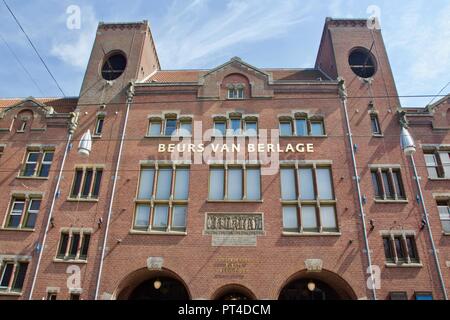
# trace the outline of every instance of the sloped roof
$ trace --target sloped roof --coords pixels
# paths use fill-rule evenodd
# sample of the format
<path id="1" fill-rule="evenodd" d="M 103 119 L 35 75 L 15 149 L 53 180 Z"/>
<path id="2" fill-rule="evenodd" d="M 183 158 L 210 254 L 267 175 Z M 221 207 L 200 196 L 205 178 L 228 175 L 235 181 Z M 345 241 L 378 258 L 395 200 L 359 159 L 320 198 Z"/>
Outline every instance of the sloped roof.
<path id="1" fill-rule="evenodd" d="M 200 77 L 209 72 L 209 70 L 162 70 L 157 72 L 147 79 L 146 78 L 145 83 L 197 83 Z M 330 80 L 324 73 L 317 69 L 262 69 L 260 70 L 272 76 L 274 81 L 316 81 L 320 79 L 325 80 Z"/>
<path id="2" fill-rule="evenodd" d="M 0 99 L 0 109 L 10 107 L 25 101 L 31 101 L 33 100 L 39 103 L 50 106 L 56 109 L 57 112 L 69 112 L 73 110 L 77 105 L 78 101 L 78 97 L 62 98 L 57 97 L 43 98 L 35 98 L 29 97 L 27 98 L 6 98 Z"/>

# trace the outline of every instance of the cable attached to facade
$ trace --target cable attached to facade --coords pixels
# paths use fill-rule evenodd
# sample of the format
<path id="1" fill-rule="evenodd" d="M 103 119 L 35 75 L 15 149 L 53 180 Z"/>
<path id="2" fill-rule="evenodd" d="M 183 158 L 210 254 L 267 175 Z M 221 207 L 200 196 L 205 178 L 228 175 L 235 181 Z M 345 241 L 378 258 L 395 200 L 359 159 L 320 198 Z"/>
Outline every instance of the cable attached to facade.
<path id="1" fill-rule="evenodd" d="M 378 300 L 377 299 L 375 284 L 373 275 L 372 262 L 369 244 L 367 234 L 366 224 L 365 217 L 364 208 L 361 191 L 360 183 L 360 179 L 358 173 L 353 142 L 352 133 L 349 120 L 347 106 L 347 91 L 345 87 L 345 82 L 343 78 L 339 77 L 338 79 L 339 91 L 339 95 L 341 102 L 344 111 L 347 129 L 349 145 L 351 151 L 352 159 L 353 170 L 354 172 L 357 190 L 361 221 L 363 230 L 363 234 L 365 247 L 367 253 L 368 267 L 372 284 L 371 286 L 373 298 L 374 300 Z"/>

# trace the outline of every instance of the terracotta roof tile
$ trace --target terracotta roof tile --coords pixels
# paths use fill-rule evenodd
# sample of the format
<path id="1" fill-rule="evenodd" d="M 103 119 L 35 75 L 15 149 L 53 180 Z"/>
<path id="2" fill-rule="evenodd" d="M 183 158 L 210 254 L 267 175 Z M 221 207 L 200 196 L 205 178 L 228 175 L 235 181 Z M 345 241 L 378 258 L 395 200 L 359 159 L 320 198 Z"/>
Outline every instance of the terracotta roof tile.
<path id="1" fill-rule="evenodd" d="M 77 106 L 78 98 L 74 97 L 75 98 L 35 98 L 35 100 L 43 104 L 51 106 L 60 109 L 59 112 L 68 112 L 73 109 Z M 0 99 L 0 108 L 5 108 L 14 105 L 28 98 L 6 98 L 4 99 Z"/>
<path id="2" fill-rule="evenodd" d="M 161 70 L 156 73 L 144 82 L 148 83 L 197 83 L 200 77 L 208 72 L 207 70 Z M 318 80 L 320 78 L 323 80 L 329 80 L 320 70 L 314 69 L 263 69 L 264 72 L 271 74 L 274 80 L 288 80 L 293 81 L 297 80 L 310 81 Z"/>

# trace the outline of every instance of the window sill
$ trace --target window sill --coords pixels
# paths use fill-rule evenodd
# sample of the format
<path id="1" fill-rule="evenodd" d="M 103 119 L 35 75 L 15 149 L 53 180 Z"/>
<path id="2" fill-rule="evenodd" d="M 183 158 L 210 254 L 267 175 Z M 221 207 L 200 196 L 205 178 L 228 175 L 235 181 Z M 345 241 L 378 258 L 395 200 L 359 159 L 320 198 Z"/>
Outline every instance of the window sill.
<path id="1" fill-rule="evenodd" d="M 71 197 L 67 198 L 67 201 L 70 202 L 89 202 L 94 203 L 99 202 L 99 199 L 83 198 L 69 198 Z"/>
<path id="2" fill-rule="evenodd" d="M 6 291 L 4 291 L 0 290 L 0 296 L 13 296 L 18 297 L 22 296 L 22 292 Z"/>
<path id="3" fill-rule="evenodd" d="M 278 137 L 283 138 L 326 138 L 329 136 L 327 135 L 307 135 L 303 136 L 291 135 L 281 135 Z"/>
<path id="4" fill-rule="evenodd" d="M 92 139 L 100 139 L 103 137 L 100 135 L 92 135 Z"/>
<path id="5" fill-rule="evenodd" d="M 259 136 L 259 134 L 224 134 L 226 135 L 219 134 L 215 134 L 210 136 L 213 138 L 237 138 L 241 137 L 258 138 Z"/>
<path id="6" fill-rule="evenodd" d="M 289 232 L 283 231 L 282 234 L 283 236 L 294 237 L 315 237 L 328 236 L 332 237 L 341 236 L 341 233 L 339 232 Z"/>
<path id="7" fill-rule="evenodd" d="M 450 232 L 447 232 L 443 231 L 442 234 L 444 236 L 450 236 Z"/>
<path id="8" fill-rule="evenodd" d="M 145 135 L 144 138 L 153 139 L 163 139 L 180 138 L 192 138 L 192 135 L 169 135 L 171 136 L 165 135 Z"/>
<path id="9" fill-rule="evenodd" d="M 406 199 L 396 200 L 392 199 L 388 200 L 374 199 L 375 204 L 376 203 L 385 204 L 406 204 L 410 202 Z"/>
<path id="10" fill-rule="evenodd" d="M 384 138 L 384 135 L 382 134 L 372 134 L 372 137 L 375 138 Z"/>
<path id="11" fill-rule="evenodd" d="M 210 203 L 263 203 L 263 200 L 208 200 L 205 202 Z"/>
<path id="12" fill-rule="evenodd" d="M 421 268 L 423 267 L 422 263 L 385 263 L 385 266 L 388 268 Z"/>
<path id="13" fill-rule="evenodd" d="M 129 232 L 130 235 L 158 235 L 177 236 L 186 236 L 188 232 L 184 231 L 185 232 L 179 231 L 154 231 L 156 230 L 150 231 L 143 231 L 131 229 Z"/>
<path id="14" fill-rule="evenodd" d="M 58 258 L 54 258 L 53 261 L 53 262 L 58 263 L 65 263 L 82 264 L 87 264 L 87 260 L 65 259 Z"/>
<path id="15" fill-rule="evenodd" d="M 49 180 L 49 177 L 45 177 L 31 176 L 22 176 L 20 175 L 15 178 L 17 179 L 21 179 L 38 180 Z"/>
<path id="16" fill-rule="evenodd" d="M 0 228 L 0 231 L 14 231 L 23 232 L 27 232 L 31 233 L 35 231 L 34 227 L 33 229 L 19 228 Z"/>
<path id="17" fill-rule="evenodd" d="M 450 180 L 450 177 L 439 178 L 429 177 L 428 176 L 428 180 L 433 181 L 446 181 Z"/>

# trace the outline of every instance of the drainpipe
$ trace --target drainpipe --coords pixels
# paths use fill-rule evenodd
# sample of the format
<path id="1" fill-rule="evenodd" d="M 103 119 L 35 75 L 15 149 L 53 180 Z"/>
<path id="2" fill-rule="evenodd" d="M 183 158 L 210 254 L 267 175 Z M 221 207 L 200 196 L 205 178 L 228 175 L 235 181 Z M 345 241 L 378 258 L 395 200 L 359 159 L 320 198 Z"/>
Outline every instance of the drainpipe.
<path id="1" fill-rule="evenodd" d="M 438 274 L 444 297 L 444 300 L 448 300 L 448 297 L 445 284 L 442 273 L 439 259 L 434 240 L 429 219 L 429 215 L 425 204 L 419 177 L 413 155 L 416 150 L 413 138 L 412 137 L 407 129 L 407 125 L 403 114 L 400 122 L 402 127 L 401 136 L 401 147 L 405 154 L 410 156 L 410 158 L 414 173 L 414 177 L 419 194 L 419 199 L 422 208 L 426 226 L 427 228 L 430 241 L 432 247 L 433 255 L 435 261 Z"/>
<path id="2" fill-rule="evenodd" d="M 372 263 L 371 256 L 367 234 L 365 216 L 363 203 L 360 184 L 360 178 L 358 174 L 352 135 L 348 114 L 347 105 L 347 93 L 344 79 L 338 76 L 339 96 L 344 110 L 345 116 L 348 136 L 352 158 L 353 169 L 356 183 L 359 205 L 361 221 L 362 224 L 365 249 L 367 253 L 368 267 L 372 284 L 372 291 L 373 299 L 377 300 L 374 277 L 373 276 Z"/>
<path id="3" fill-rule="evenodd" d="M 106 222 L 105 233 L 103 240 L 102 249 L 99 268 L 96 286 L 95 296 L 95 300 L 98 300 L 98 298 L 102 273 L 104 259 L 106 251 L 106 246 L 108 238 L 108 234 L 111 216 L 112 214 L 113 204 L 115 196 L 115 192 L 117 183 L 117 177 L 120 165 L 123 147 L 124 140 L 127 126 L 129 112 L 132 102 L 134 94 L 134 86 L 131 82 L 127 91 L 127 107 L 125 116 L 123 129 L 120 142 L 118 156 L 115 170 L 114 174 L 114 178 L 112 190 Z"/>
<path id="4" fill-rule="evenodd" d="M 39 254 L 36 266 L 28 299 L 31 301 L 34 290 L 38 274 L 47 237 L 48 232 L 50 227 L 54 208 L 58 195 L 60 184 L 62 177 L 63 170 L 67 155 L 70 149 L 70 142 L 78 123 L 78 113 L 72 112 L 69 124 L 69 133 L 68 138 L 66 144 L 65 150 L 58 175 L 57 181 L 54 192 L 49 212 L 45 230 L 41 246 L 40 244 Z"/>

